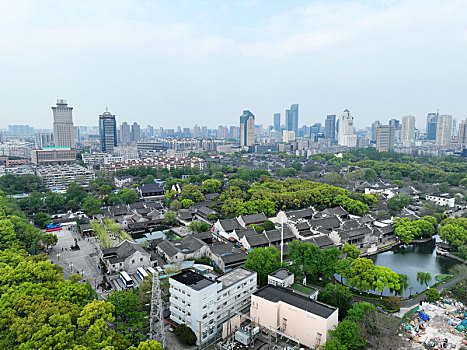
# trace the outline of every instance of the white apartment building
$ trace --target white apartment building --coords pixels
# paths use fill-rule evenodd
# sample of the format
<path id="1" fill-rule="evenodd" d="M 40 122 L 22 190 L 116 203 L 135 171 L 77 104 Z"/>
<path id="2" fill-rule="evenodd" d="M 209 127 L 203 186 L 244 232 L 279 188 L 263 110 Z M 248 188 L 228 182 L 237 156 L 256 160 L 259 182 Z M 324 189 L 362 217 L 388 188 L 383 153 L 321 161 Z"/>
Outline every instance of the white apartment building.
<path id="1" fill-rule="evenodd" d="M 66 188 L 70 183 L 74 182 L 78 184 L 83 185 L 87 184 L 95 179 L 95 175 L 94 172 L 84 167 L 78 165 L 74 165 L 70 164 L 70 165 L 39 166 L 36 170 L 36 175 L 41 177 L 43 181 L 45 186 L 49 189 L 58 188 Z"/>
<path id="2" fill-rule="evenodd" d="M 73 107 L 68 107 L 66 100 L 62 99 L 58 99 L 56 106 L 52 106 L 54 120 L 53 125 L 53 132 L 54 142 L 56 147 L 65 147 L 74 148 L 75 144 L 75 136 L 73 123 L 72 118 L 72 113 Z"/>
<path id="3" fill-rule="evenodd" d="M 404 146 L 409 146 L 413 144 L 415 140 L 414 138 L 415 136 L 415 117 L 411 115 L 407 115 L 409 116 L 404 116 L 402 119 L 401 140 Z"/>
<path id="4" fill-rule="evenodd" d="M 428 200 L 436 203 L 437 205 L 442 206 L 454 207 L 455 205 L 455 198 L 451 198 L 448 193 L 443 193 L 445 194 L 439 194 L 427 195 L 426 198 Z"/>
<path id="5" fill-rule="evenodd" d="M 236 313 L 249 308 L 250 302 L 251 294 L 256 291 L 257 283 L 257 274 L 241 267 L 239 267 L 215 279 L 209 279 L 201 275 L 189 270 L 180 273 L 169 278 L 170 290 L 170 303 L 171 319 L 178 324 L 184 323 L 192 329 L 197 336 L 198 342 L 205 343 L 213 339 L 222 329 L 223 325 L 229 318 L 234 317 Z"/>

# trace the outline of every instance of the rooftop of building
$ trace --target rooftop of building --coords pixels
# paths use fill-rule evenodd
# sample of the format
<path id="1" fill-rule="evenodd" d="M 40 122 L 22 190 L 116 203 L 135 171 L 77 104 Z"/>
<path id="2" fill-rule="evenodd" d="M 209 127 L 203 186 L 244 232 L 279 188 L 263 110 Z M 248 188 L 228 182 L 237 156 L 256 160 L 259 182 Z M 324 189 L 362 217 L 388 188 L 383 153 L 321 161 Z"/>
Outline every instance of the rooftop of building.
<path id="1" fill-rule="evenodd" d="M 186 270 L 174 276 L 170 277 L 172 279 L 176 281 L 197 291 L 201 290 L 213 284 L 214 282 L 210 280 L 199 274 L 189 270 Z"/>
<path id="2" fill-rule="evenodd" d="M 288 277 L 294 274 L 291 272 L 286 268 L 279 268 L 279 269 L 275 271 L 268 275 L 281 280 L 285 280 Z"/>
<path id="3" fill-rule="evenodd" d="M 254 293 L 254 295 L 270 301 L 274 303 L 281 301 L 288 304 L 308 312 L 319 316 L 326 319 L 330 317 L 337 309 L 337 308 L 311 299 L 307 297 L 298 294 L 288 289 L 276 286 L 266 285 Z"/>
<path id="4" fill-rule="evenodd" d="M 257 273 L 246 269 L 242 267 L 239 267 L 232 270 L 217 278 L 217 281 L 221 282 L 223 287 L 223 289 L 227 288 L 236 283 L 246 278 L 248 278 L 256 274 Z"/>

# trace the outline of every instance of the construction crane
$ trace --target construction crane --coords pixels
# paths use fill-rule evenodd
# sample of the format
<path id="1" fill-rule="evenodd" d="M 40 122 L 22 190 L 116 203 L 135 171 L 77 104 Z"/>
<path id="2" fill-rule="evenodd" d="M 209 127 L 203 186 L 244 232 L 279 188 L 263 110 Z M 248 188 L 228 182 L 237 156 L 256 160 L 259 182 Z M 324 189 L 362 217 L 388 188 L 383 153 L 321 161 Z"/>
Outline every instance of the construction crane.
<path id="1" fill-rule="evenodd" d="M 166 345 L 163 313 L 163 308 L 160 281 L 158 273 L 157 273 L 152 276 L 151 302 L 150 321 L 150 331 L 149 336 L 151 340 L 158 341 L 161 345 L 164 349 Z"/>

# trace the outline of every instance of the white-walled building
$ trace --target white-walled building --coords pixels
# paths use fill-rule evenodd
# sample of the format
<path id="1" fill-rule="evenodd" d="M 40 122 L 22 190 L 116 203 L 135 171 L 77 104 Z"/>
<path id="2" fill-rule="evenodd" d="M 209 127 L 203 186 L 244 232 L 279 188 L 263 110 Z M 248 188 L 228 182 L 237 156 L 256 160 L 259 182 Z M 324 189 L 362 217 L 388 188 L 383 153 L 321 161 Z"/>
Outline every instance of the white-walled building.
<path id="1" fill-rule="evenodd" d="M 268 284 L 251 295 L 251 299 L 250 316 L 254 319 L 254 324 L 263 327 L 278 330 L 298 340 L 307 347 L 317 347 L 325 343 L 328 337 L 328 331 L 338 325 L 338 308 L 311 299 L 294 292 L 288 289 Z"/>
<path id="2" fill-rule="evenodd" d="M 338 144 L 342 146 L 353 147 L 357 147 L 357 136 L 354 131 L 354 127 L 353 123 L 354 119 L 349 110 L 345 109 L 339 119 L 338 140 Z"/>
<path id="3" fill-rule="evenodd" d="M 231 271 L 216 279 L 209 279 L 201 275 L 189 270 L 180 273 L 169 278 L 170 290 L 170 303 L 171 319 L 178 324 L 184 323 L 192 329 L 196 335 L 199 343 L 200 337 L 200 320 L 201 322 L 201 342 L 205 343 L 215 337 L 216 334 L 222 330 L 223 323 L 244 309 L 249 307 L 251 294 L 256 291 L 257 281 L 257 273 L 253 272 L 240 267 Z"/>
<path id="4" fill-rule="evenodd" d="M 50 165 L 46 166 L 39 166 L 36 171 L 36 175 L 42 178 L 45 186 L 49 189 L 58 188 L 66 188 L 70 183 L 74 182 L 78 184 L 83 185 L 87 184 L 95 179 L 95 175 L 93 171 L 81 166 L 74 164 L 73 165 L 69 164 L 70 165 L 64 165 L 54 166 Z"/>
<path id="5" fill-rule="evenodd" d="M 439 194 L 427 195 L 426 198 L 428 200 L 436 203 L 437 205 L 442 206 L 454 207 L 455 205 L 455 198 L 451 198 L 448 193 L 443 193 L 445 194 Z"/>

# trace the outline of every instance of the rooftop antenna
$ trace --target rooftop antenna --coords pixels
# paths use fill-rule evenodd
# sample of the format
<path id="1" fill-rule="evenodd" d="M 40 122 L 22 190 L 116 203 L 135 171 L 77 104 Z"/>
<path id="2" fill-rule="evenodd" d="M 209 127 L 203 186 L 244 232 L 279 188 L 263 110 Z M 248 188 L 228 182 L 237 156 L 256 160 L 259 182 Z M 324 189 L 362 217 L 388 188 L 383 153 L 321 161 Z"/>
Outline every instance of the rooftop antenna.
<path id="1" fill-rule="evenodd" d="M 108 109 L 106 105 L 106 112 L 108 112 Z"/>

